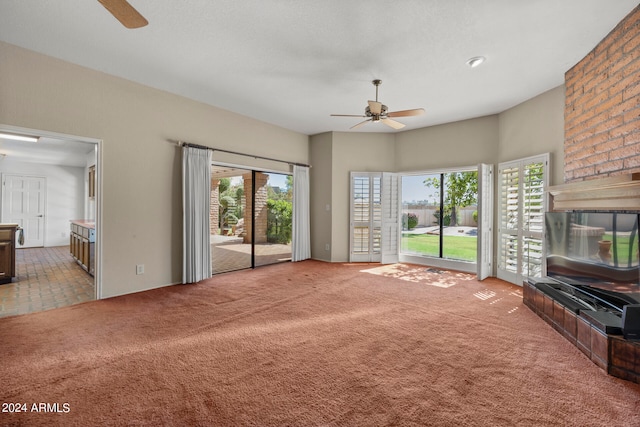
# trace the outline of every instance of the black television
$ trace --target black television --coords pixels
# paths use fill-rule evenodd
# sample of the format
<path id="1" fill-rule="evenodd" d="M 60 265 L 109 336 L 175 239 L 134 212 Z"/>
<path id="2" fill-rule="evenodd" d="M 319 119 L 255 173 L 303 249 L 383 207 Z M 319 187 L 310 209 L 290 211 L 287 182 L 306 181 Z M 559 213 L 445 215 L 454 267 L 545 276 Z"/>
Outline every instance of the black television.
<path id="1" fill-rule="evenodd" d="M 624 305 L 640 303 L 640 263 L 638 229 L 639 213 L 601 212 L 583 212 L 546 212 L 545 217 L 546 261 L 546 276 L 571 288 L 572 292 L 578 291 L 581 295 L 586 294 L 599 304 L 606 307 L 607 311 L 622 312 Z"/>

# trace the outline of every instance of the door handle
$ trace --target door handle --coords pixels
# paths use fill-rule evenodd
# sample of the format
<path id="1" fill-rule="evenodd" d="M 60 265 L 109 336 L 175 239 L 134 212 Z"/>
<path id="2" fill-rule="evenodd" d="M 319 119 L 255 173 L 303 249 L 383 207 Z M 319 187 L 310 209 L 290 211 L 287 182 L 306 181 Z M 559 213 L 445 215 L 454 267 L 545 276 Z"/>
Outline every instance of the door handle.
<path id="1" fill-rule="evenodd" d="M 42 217 L 45 215 L 41 214 L 39 215 L 36 216 L 38 217 Z"/>

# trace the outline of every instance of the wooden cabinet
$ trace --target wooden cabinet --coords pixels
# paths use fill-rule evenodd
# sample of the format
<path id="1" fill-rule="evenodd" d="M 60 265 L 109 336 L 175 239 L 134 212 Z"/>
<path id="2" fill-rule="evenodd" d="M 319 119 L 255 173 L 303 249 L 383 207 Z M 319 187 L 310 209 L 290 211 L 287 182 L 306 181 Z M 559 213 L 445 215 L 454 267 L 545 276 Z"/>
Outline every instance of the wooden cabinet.
<path id="1" fill-rule="evenodd" d="M 15 277 L 15 237 L 18 224 L 0 224 L 0 284 L 10 283 L 13 277 Z"/>
<path id="2" fill-rule="evenodd" d="M 95 227 L 93 223 L 88 221 L 72 221 L 70 227 L 70 252 L 78 264 L 90 274 L 94 276 L 95 270 Z"/>

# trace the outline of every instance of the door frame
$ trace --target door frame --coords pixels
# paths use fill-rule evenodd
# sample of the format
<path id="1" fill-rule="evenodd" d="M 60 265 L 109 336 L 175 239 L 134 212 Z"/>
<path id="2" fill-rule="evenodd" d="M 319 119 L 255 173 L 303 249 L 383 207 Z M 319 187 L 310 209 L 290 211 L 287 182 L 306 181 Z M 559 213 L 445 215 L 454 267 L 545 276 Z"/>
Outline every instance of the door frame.
<path id="1" fill-rule="evenodd" d="M 102 258 L 103 250 L 102 227 L 103 205 L 102 177 L 103 139 L 52 132 L 39 129 L 21 127 L 0 123 L 0 131 L 12 133 L 32 135 L 38 137 L 46 137 L 63 140 L 70 140 L 93 144 L 96 146 L 95 194 L 95 229 L 96 233 L 95 254 L 95 261 L 96 265 L 94 278 L 95 300 L 102 299 L 103 292 L 102 289 L 103 266 Z"/>

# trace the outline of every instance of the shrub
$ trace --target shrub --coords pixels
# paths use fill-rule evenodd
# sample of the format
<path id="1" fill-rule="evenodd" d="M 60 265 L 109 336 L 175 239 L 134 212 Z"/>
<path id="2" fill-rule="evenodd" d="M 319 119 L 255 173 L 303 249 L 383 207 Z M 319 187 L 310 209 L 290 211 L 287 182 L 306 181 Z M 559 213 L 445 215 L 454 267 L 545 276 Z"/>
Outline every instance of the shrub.
<path id="1" fill-rule="evenodd" d="M 445 214 L 443 220 L 443 225 L 446 226 L 450 226 L 451 222 L 451 214 L 449 209 L 445 209 Z M 439 224 L 439 217 L 440 213 L 441 212 L 437 211 L 433 214 L 436 219 L 436 224 Z"/>
<path id="2" fill-rule="evenodd" d="M 402 219 L 402 223 L 404 228 L 410 230 L 414 229 L 417 225 L 418 223 L 418 219 L 416 214 L 412 213 L 404 213 Z"/>
<path id="3" fill-rule="evenodd" d="M 285 200 L 277 200 L 269 199 L 267 202 L 268 211 L 267 220 L 267 241 L 270 243 L 288 244 L 291 240 L 292 226 L 292 203 Z"/>
<path id="4" fill-rule="evenodd" d="M 473 220 L 477 225 L 478 219 L 478 212 L 479 211 L 475 210 L 472 215 L 473 219 Z"/>

